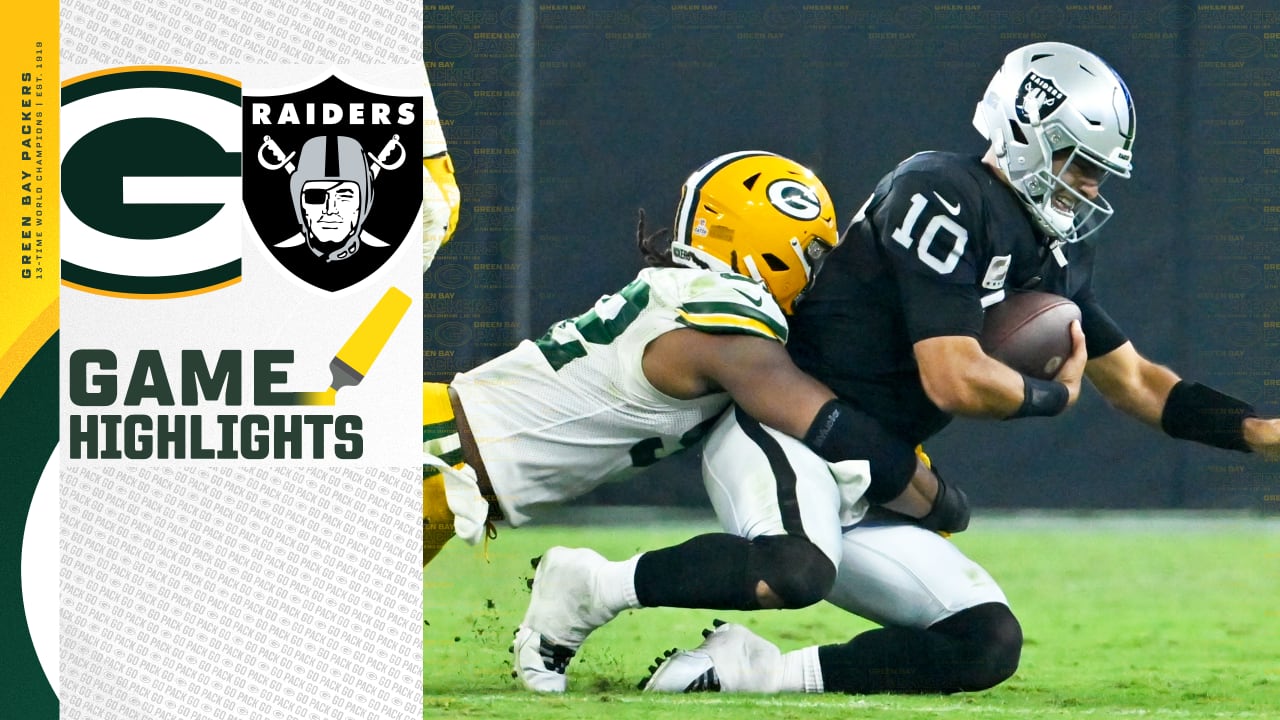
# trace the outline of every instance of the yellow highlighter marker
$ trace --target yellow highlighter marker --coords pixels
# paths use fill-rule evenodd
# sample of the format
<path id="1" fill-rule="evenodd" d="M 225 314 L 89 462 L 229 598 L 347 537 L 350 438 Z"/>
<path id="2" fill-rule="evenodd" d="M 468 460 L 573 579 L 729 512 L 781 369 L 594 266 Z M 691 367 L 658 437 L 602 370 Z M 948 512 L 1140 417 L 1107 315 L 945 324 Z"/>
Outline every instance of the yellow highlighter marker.
<path id="1" fill-rule="evenodd" d="M 298 403 L 305 405 L 333 405 L 338 390 L 344 387 L 356 385 L 361 382 L 411 304 L 411 297 L 394 287 L 390 287 L 330 362 L 331 384 L 327 390 L 315 392 L 302 392 L 297 394 Z"/>

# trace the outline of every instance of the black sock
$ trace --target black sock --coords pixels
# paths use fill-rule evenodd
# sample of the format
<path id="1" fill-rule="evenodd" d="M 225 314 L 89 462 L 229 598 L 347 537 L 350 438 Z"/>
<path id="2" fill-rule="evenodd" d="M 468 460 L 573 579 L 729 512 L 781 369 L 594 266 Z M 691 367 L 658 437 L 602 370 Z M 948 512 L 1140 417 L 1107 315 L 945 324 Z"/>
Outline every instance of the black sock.
<path id="1" fill-rule="evenodd" d="M 1008 678 L 1016 670 L 1022 642 L 1020 626 L 1007 606 L 999 603 L 988 603 L 964 610 L 926 629 L 890 627 L 864 632 L 845 644 L 822 646 L 818 651 L 826 691 L 856 694 L 883 693 L 948 693 L 987 689 Z"/>
<path id="2" fill-rule="evenodd" d="M 739 610 L 759 609 L 754 582 L 747 577 L 748 557 L 750 541 L 732 534 L 717 533 L 698 536 L 676 546 L 644 553 L 636 563 L 635 584 L 637 599 L 644 607 L 670 607 Z"/>

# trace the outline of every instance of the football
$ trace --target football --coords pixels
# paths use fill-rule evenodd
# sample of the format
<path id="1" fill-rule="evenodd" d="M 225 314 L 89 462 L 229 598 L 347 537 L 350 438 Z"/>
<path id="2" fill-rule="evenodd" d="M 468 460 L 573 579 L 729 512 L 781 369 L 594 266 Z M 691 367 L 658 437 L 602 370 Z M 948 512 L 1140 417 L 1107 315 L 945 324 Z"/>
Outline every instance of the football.
<path id="1" fill-rule="evenodd" d="M 1041 379 L 1052 379 L 1070 354 L 1072 347 L 1069 323 L 1081 317 L 1079 308 L 1068 298 L 1053 294 L 1035 291 L 1011 292 L 1007 298 L 986 309 L 980 344 L 986 353 L 1025 375 Z"/>

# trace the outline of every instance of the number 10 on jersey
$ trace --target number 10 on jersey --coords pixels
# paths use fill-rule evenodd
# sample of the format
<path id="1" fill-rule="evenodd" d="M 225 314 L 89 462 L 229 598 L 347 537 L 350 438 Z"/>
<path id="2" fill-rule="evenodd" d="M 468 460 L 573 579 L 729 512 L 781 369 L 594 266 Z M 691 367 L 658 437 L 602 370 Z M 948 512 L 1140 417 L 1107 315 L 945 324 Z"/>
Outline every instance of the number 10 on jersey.
<path id="1" fill-rule="evenodd" d="M 916 228 L 929 201 L 922 193 L 914 193 L 910 200 L 911 204 L 901 225 L 892 231 L 891 238 L 908 250 L 915 244 L 918 258 L 928 267 L 943 275 L 952 273 L 964 251 L 968 238 L 968 230 L 944 213 L 936 213 L 930 218 L 918 240 L 915 236 Z M 952 214 L 959 214 L 959 204 L 949 205 L 939 197 L 938 201 Z M 950 249 L 942 253 L 942 243 L 950 242 Z M 941 236 L 939 231 L 945 231 Z"/>

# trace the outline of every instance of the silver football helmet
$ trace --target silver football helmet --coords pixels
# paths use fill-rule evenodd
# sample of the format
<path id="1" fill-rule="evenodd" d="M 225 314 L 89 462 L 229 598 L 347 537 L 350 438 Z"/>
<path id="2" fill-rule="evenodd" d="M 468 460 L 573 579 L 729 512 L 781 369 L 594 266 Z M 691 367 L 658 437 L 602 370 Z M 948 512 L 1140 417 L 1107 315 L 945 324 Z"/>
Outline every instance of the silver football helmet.
<path id="1" fill-rule="evenodd" d="M 1067 43 L 1045 42 L 1024 46 L 1008 54 L 977 106 L 972 123 L 990 142 L 1000 169 L 1028 209 L 1038 226 L 1056 242 L 1075 242 L 1095 232 L 1113 213 L 1112 206 L 1099 194 L 1090 199 L 1062 179 L 1069 167 L 1101 182 L 1110 176 L 1130 177 L 1135 118 L 1131 97 L 1122 79 L 1110 66 L 1093 54 Z M 1054 168 L 1055 153 L 1062 161 L 1057 172 Z"/>
<path id="2" fill-rule="evenodd" d="M 362 227 L 369 214 L 373 200 L 373 175 L 362 146 L 354 138 L 330 135 L 312 137 L 303 144 L 298 156 L 296 169 L 289 178 L 291 196 L 296 217 L 307 245 L 317 257 L 325 256 L 328 261 L 346 259 L 360 249 Z M 357 188 L 358 209 L 353 223 L 340 245 L 335 248 L 317 240 L 317 234 L 307 217 L 304 204 L 324 204 L 325 191 L 319 190 L 320 199 L 309 203 L 306 197 L 308 183 L 325 181 L 348 182 Z"/>

